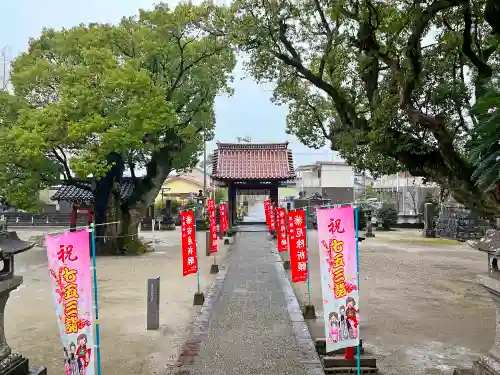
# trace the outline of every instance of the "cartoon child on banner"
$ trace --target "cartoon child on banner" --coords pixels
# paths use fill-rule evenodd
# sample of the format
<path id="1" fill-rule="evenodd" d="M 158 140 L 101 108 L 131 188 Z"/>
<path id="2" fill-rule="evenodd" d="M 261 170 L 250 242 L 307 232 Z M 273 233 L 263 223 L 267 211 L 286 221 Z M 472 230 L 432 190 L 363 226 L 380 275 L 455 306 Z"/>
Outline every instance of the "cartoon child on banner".
<path id="1" fill-rule="evenodd" d="M 331 312 L 329 316 L 330 326 L 330 333 L 329 338 L 335 343 L 339 341 L 340 341 L 340 323 L 338 314 L 335 312 Z"/>
<path id="2" fill-rule="evenodd" d="M 359 321 L 358 323 L 359 312 L 355 307 L 356 303 L 354 298 L 350 296 L 346 298 L 346 302 L 347 307 L 346 312 L 347 322 L 348 324 L 349 336 L 352 340 L 357 338 L 358 327 Z"/>
<path id="3" fill-rule="evenodd" d="M 346 311 L 345 306 L 341 305 L 339 309 L 340 323 L 340 340 L 344 340 L 348 339 L 348 334 L 349 330 L 348 326 L 348 322 L 346 318 Z"/>
<path id="4" fill-rule="evenodd" d="M 73 341 L 69 346 L 69 353 L 68 355 L 68 350 L 64 347 L 66 365 L 65 366 L 66 371 L 66 375 L 80 375 L 79 361 L 76 355 L 76 345 Z"/>
<path id="5" fill-rule="evenodd" d="M 87 335 L 82 333 L 77 338 L 78 347 L 77 352 L 76 354 L 78 359 L 80 371 L 80 375 L 85 375 L 85 370 L 88 366 L 90 362 L 91 349 L 86 347 L 87 343 Z"/>

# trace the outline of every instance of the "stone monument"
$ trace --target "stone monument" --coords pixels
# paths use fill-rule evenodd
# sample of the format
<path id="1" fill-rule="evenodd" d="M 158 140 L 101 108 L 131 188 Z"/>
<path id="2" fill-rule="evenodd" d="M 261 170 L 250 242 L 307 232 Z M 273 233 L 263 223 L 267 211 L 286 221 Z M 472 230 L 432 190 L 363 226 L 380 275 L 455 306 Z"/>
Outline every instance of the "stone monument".
<path id="1" fill-rule="evenodd" d="M 47 372 L 45 367 L 39 367 L 37 368 L 29 366 L 29 360 L 20 354 L 13 352 L 7 343 L 5 336 L 4 329 L 5 309 L 7 301 L 11 292 L 16 289 L 23 283 L 23 276 L 14 275 L 14 256 L 19 253 L 30 250 L 36 243 L 29 243 L 20 239 L 15 232 L 8 232 L 6 222 L 3 214 L 0 220 L 0 259 L 3 264 L 0 271 L 0 375 L 46 375 Z"/>
<path id="2" fill-rule="evenodd" d="M 479 360 L 475 361 L 472 369 L 456 369 L 454 374 L 469 375 L 500 375 L 500 268 L 500 230 L 496 229 L 488 229 L 484 237 L 477 241 L 470 241 L 469 244 L 474 248 L 487 254 L 488 264 L 488 273 L 486 274 L 477 276 L 477 282 L 489 292 L 494 304 L 496 312 L 496 318 L 495 337 L 493 345 L 487 354 L 482 356 Z"/>
<path id="3" fill-rule="evenodd" d="M 436 237 L 436 233 L 434 220 L 435 212 L 436 208 L 434 204 L 429 202 L 424 204 L 424 214 L 423 218 L 424 224 L 424 229 L 422 233 L 423 236 L 428 238 L 432 238 Z"/>
<path id="4" fill-rule="evenodd" d="M 372 211 L 366 211 L 365 213 L 366 229 L 365 236 L 366 238 L 375 237 L 375 235 L 373 232 L 373 224 L 374 224 L 372 220 L 373 219 L 372 215 Z M 375 223 L 376 225 L 376 220 Z"/>

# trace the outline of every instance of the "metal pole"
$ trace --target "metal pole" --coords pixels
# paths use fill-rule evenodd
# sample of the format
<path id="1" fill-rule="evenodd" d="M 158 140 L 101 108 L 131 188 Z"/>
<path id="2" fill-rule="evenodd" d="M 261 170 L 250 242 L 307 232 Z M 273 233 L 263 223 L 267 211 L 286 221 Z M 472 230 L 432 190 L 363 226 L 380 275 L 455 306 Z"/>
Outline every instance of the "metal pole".
<path id="1" fill-rule="evenodd" d="M 207 168 L 206 164 L 207 160 L 206 143 L 206 136 L 205 131 L 203 135 L 204 139 L 204 163 L 203 170 L 204 174 L 203 191 L 205 198 L 207 195 L 207 171 L 206 173 Z"/>
<path id="2" fill-rule="evenodd" d="M 309 258 L 310 258 L 308 246 L 308 208 L 306 207 L 304 208 L 305 218 L 306 234 L 305 238 L 307 255 L 307 280 L 308 300 L 308 305 L 311 306 L 311 292 L 310 271 L 310 263 Z"/>
<path id="3" fill-rule="evenodd" d="M 101 363 L 100 340 L 100 327 L 99 316 L 98 293 L 97 275 L 96 268 L 96 254 L 95 231 L 95 223 L 92 222 L 90 227 L 91 235 L 91 241 L 92 263 L 93 278 L 94 290 L 95 314 L 95 335 L 96 353 L 97 371 L 98 375 L 101 375 Z"/>
<path id="4" fill-rule="evenodd" d="M 200 292 L 200 275 L 199 258 L 198 254 L 199 250 L 198 246 L 196 246 L 196 252 L 197 270 L 196 275 L 197 287 L 198 295 Z M 196 238 L 197 240 L 196 221 L 196 207 L 194 207 L 193 210 L 194 221 L 195 239 L 195 243 L 197 243 Z"/>
<path id="5" fill-rule="evenodd" d="M 357 276 L 358 298 L 358 302 L 359 300 L 359 284 L 360 286 L 359 279 L 360 279 L 359 274 L 359 237 L 358 218 L 359 220 L 358 213 L 358 208 L 354 208 L 355 224 L 355 234 L 356 246 L 357 272 Z M 360 356 L 361 352 L 360 347 L 360 343 L 358 343 L 357 348 L 357 356 L 356 360 L 357 364 L 357 375 L 360 375 L 361 371 L 361 367 Z M 360 337 L 360 328 L 358 325 L 358 340 Z"/>

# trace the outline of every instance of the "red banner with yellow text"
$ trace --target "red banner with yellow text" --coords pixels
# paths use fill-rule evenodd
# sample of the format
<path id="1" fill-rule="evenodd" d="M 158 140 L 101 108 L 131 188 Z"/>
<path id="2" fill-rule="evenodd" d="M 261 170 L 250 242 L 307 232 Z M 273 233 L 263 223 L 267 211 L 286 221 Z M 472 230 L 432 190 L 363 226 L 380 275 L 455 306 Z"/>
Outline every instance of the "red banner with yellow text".
<path id="1" fill-rule="evenodd" d="M 190 274 L 194 274 L 198 271 L 197 250 L 196 242 L 195 221 L 195 216 L 193 210 L 188 210 L 180 212 L 182 239 L 181 237 L 182 250 L 183 276 L 186 276 Z"/>
<path id="2" fill-rule="evenodd" d="M 307 280 L 308 274 L 307 254 L 306 223 L 305 210 L 296 210 L 288 212 L 289 245 L 290 249 L 290 259 L 292 282 L 302 282 Z"/>

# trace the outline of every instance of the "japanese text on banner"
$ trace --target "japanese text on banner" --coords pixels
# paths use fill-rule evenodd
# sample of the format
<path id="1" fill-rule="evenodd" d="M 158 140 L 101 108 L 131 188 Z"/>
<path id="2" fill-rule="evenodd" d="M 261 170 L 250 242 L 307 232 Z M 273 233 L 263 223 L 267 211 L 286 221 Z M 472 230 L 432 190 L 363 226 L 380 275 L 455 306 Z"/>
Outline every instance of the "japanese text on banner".
<path id="1" fill-rule="evenodd" d="M 197 253 L 195 225 L 195 220 L 194 211 L 190 210 L 182 211 L 180 215 L 181 220 L 182 246 L 183 272 L 183 276 L 196 273 L 198 269 L 197 257 Z"/>
<path id="2" fill-rule="evenodd" d="M 91 272 L 89 241 L 90 234 L 88 229 L 74 232 L 68 232 L 55 236 L 45 236 L 45 242 L 47 251 L 49 271 L 51 279 L 53 299 L 63 348 L 61 355 L 67 373 L 83 375 L 94 375 L 94 356 L 93 349 L 94 345 Z"/>
<path id="3" fill-rule="evenodd" d="M 347 347 L 357 346 L 359 342 L 359 313 L 357 309 L 359 305 L 358 282 L 358 264 L 355 233 L 354 212 L 352 207 L 322 209 L 317 210 L 318 233 L 320 257 L 321 283 L 324 307 L 324 318 L 327 352 Z"/>
<path id="4" fill-rule="evenodd" d="M 216 219 L 216 209 L 214 199 L 208 199 L 207 204 L 209 220 L 210 247 L 210 253 L 214 253 L 218 251 L 218 239 Z"/>
<path id="5" fill-rule="evenodd" d="M 227 203 L 223 202 L 222 201 L 219 205 L 219 213 L 220 229 L 222 233 L 226 233 L 228 229 L 228 224 L 227 207 Z"/>
<path id="6" fill-rule="evenodd" d="M 269 228 L 269 232 L 274 232 L 276 228 L 275 225 L 275 212 L 274 205 L 271 200 L 267 206 L 268 208 L 268 214 L 269 222 L 268 226 Z"/>
<path id="7" fill-rule="evenodd" d="M 268 226 L 268 230 L 270 224 L 269 215 L 270 211 L 269 210 L 269 206 L 272 204 L 270 200 L 265 200 L 264 203 L 264 209 L 265 213 L 266 225 Z"/>
<path id="8" fill-rule="evenodd" d="M 291 272 L 292 276 L 292 282 L 301 282 L 306 281 L 308 276 L 306 230 L 305 210 L 297 210 L 288 212 L 288 227 L 289 233 L 290 255 Z"/>
<path id="9" fill-rule="evenodd" d="M 279 252 L 285 252 L 288 250 L 287 231 L 287 218 L 286 209 L 282 207 L 278 207 L 276 211 L 277 219 L 277 247 Z"/>

